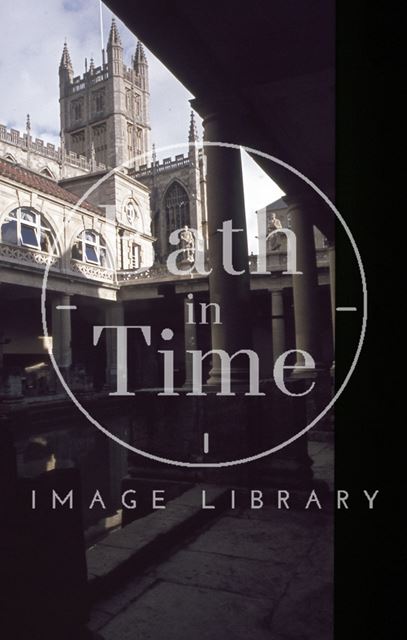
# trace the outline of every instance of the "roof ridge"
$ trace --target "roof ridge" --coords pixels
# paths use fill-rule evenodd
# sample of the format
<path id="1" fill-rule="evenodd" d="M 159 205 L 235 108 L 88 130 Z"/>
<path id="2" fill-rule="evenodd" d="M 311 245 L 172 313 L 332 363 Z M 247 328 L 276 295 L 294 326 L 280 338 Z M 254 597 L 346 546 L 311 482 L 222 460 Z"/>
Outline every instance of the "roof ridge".
<path id="1" fill-rule="evenodd" d="M 0 175 L 40 191 L 44 194 L 59 198 L 72 205 L 76 205 L 81 198 L 76 195 L 59 184 L 58 181 L 43 175 L 19 164 L 10 162 L 3 158 L 0 158 Z M 100 209 L 87 200 L 83 200 L 79 206 L 89 210 L 97 214 L 102 215 Z"/>

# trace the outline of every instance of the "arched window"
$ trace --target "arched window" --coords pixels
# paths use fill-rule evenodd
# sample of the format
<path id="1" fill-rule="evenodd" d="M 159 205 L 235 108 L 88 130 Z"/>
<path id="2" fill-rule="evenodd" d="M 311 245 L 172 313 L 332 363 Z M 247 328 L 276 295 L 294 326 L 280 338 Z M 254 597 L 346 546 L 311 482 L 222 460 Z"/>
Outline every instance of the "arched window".
<path id="1" fill-rule="evenodd" d="M 168 235 L 173 231 L 181 228 L 186 225 L 190 225 L 189 199 L 185 190 L 178 182 L 174 182 L 167 191 L 165 198 L 165 206 L 167 221 L 167 229 Z"/>
<path id="2" fill-rule="evenodd" d="M 92 230 L 85 230 L 79 234 L 72 248 L 72 258 L 88 263 L 107 267 L 107 254 L 105 242 L 101 235 Z"/>
<path id="3" fill-rule="evenodd" d="M 1 238 L 2 242 L 19 246 L 24 246 L 54 254 L 57 254 L 56 244 L 51 231 L 44 218 L 40 213 L 29 207 L 19 207 L 10 212 L 6 217 L 1 227 Z"/>

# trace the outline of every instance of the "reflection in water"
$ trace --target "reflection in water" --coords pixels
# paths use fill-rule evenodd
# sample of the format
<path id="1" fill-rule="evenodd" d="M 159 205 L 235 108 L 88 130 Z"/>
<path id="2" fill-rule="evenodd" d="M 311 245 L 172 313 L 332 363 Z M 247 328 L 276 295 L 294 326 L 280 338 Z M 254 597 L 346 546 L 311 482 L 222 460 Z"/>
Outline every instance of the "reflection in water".
<path id="1" fill-rule="evenodd" d="M 48 443 L 46 437 L 38 437 L 30 438 L 23 452 L 21 461 L 19 461 L 18 470 L 19 476 L 33 478 L 44 472 L 51 471 L 56 468 L 56 460 L 55 455 Z"/>
<path id="2" fill-rule="evenodd" d="M 72 467 L 79 469 L 81 480 L 81 496 L 76 498 L 81 500 L 85 530 L 102 520 L 108 524 L 113 519 L 117 520 L 117 512 L 120 508 L 121 482 L 127 474 L 127 451 L 90 425 L 81 422 L 64 429 L 59 428 L 41 431 L 30 437 L 16 441 L 18 472 L 19 477 L 33 478 L 56 469 Z M 128 439 L 127 419 L 118 417 L 110 428 L 122 439 Z M 104 504 L 95 503 L 92 509 L 88 509 L 97 490 L 102 495 Z"/>

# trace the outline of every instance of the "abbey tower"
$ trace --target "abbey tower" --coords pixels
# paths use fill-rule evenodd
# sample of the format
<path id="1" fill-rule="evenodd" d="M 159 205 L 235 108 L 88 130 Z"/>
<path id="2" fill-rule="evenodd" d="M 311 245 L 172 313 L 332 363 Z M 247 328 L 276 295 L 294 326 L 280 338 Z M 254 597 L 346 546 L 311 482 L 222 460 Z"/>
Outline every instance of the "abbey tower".
<path id="1" fill-rule="evenodd" d="M 93 58 L 82 76 L 75 76 L 67 44 L 64 45 L 59 70 L 61 136 L 66 152 L 73 152 L 111 168 L 116 167 L 139 155 L 135 162 L 130 164 L 133 169 L 147 162 L 150 149 L 149 100 L 148 62 L 142 45 L 138 41 L 130 68 L 123 62 L 123 47 L 117 26 L 113 18 L 107 46 L 107 62 L 103 51 L 103 65 L 95 68 Z"/>
<path id="2" fill-rule="evenodd" d="M 199 144 L 198 134 L 193 111 L 189 123 L 185 123 L 185 153 L 177 153 L 172 157 L 157 159 L 154 145 L 150 146 L 149 87 L 148 61 L 142 44 L 138 42 L 129 68 L 123 61 L 124 51 L 119 31 L 113 18 L 110 30 L 106 52 L 102 51 L 102 65 L 96 68 L 93 59 L 86 63 L 83 76 L 75 76 L 68 45 L 64 44 L 59 67 L 59 92 L 61 145 L 58 149 L 53 144 L 31 136 L 31 120 L 27 115 L 27 128 L 23 133 L 0 124 L 0 158 L 47 178 L 80 197 L 108 171 L 114 169 L 114 177 L 108 180 L 117 186 L 104 189 L 102 202 L 97 191 L 88 196 L 104 216 L 106 205 L 113 211 L 115 220 L 127 229 L 120 231 L 120 246 L 126 249 L 115 266 L 119 269 L 128 269 L 131 265 L 150 266 L 150 249 L 141 251 L 144 240 L 154 247 L 154 263 L 162 264 L 174 248 L 168 241 L 172 232 L 186 225 L 197 232 L 207 247 L 206 174 L 206 160 L 203 148 Z M 143 226 L 140 221 L 144 218 L 144 231 L 148 236 L 135 240 L 131 211 L 138 211 L 138 234 Z"/>

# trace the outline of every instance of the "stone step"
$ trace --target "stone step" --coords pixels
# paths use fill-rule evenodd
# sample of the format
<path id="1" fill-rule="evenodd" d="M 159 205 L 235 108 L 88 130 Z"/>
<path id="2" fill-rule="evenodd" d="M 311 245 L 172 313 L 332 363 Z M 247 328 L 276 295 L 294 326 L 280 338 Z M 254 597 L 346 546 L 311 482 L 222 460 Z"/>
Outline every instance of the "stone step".
<path id="1" fill-rule="evenodd" d="M 167 555 L 182 539 L 220 515 L 228 506 L 227 496 L 231 493 L 229 487 L 198 484 L 167 504 L 165 510 L 165 518 L 162 517 L 162 509 L 157 510 L 141 519 L 134 521 L 121 529 L 115 531 L 89 549 L 86 554 L 87 559 L 89 596 L 91 604 L 110 593 L 125 581 Z M 216 509 L 202 509 L 202 493 L 205 491 L 207 505 L 214 505 Z"/>

